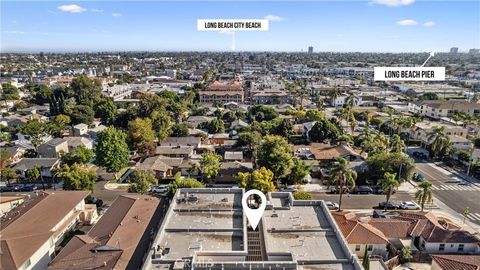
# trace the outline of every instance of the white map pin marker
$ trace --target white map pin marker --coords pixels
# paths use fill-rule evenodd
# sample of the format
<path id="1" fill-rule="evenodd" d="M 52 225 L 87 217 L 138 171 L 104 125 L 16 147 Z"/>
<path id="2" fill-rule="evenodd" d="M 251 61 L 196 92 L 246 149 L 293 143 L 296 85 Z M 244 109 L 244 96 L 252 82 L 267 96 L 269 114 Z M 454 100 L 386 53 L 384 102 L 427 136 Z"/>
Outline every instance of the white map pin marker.
<path id="1" fill-rule="evenodd" d="M 249 222 L 253 229 L 254 230 L 256 230 L 256 226 L 257 228 L 259 222 L 263 215 L 266 205 L 266 199 L 265 195 L 260 191 L 255 189 L 251 189 L 253 190 L 250 190 L 244 194 L 242 200 L 242 204 L 243 210 Z M 261 201 L 260 205 L 256 205 L 259 207 L 255 209 L 253 209 L 249 207 L 249 202 L 251 206 L 252 205 L 256 204 L 256 203 L 251 195 L 257 195 L 260 197 Z"/>

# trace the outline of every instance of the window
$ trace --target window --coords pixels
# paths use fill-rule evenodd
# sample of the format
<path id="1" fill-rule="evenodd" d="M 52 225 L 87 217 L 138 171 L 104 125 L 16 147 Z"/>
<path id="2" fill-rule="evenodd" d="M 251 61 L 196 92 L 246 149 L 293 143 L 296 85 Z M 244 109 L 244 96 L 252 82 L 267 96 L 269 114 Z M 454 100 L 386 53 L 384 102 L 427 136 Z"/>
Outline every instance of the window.
<path id="1" fill-rule="evenodd" d="M 27 269 L 28 269 L 28 268 L 31 264 L 30 257 L 23 265 L 22 267 L 24 270 Z"/>
<path id="2" fill-rule="evenodd" d="M 356 245 L 355 247 L 355 251 L 360 251 L 361 247 L 360 245 Z"/>
<path id="3" fill-rule="evenodd" d="M 458 251 L 463 251 L 464 249 L 464 244 L 459 244 L 458 249 Z"/>
<path id="4" fill-rule="evenodd" d="M 445 244 L 440 244 L 439 247 L 439 251 L 444 251 L 445 249 Z"/>
<path id="5" fill-rule="evenodd" d="M 368 245 L 368 251 L 372 251 L 373 249 L 373 245 Z"/>

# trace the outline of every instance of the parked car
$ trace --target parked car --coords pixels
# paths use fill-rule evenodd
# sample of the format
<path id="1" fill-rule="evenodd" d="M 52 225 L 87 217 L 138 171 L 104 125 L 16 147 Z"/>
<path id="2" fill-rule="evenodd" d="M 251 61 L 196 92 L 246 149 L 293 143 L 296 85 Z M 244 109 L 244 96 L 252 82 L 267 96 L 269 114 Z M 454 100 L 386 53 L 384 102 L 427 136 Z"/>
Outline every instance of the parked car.
<path id="1" fill-rule="evenodd" d="M 8 184 L 4 187 L 2 187 L 1 191 L 4 192 L 17 192 L 21 190 L 22 186 L 23 185 L 15 184 Z"/>
<path id="2" fill-rule="evenodd" d="M 399 204 L 399 208 L 401 209 L 408 210 L 419 210 L 421 208 L 416 202 L 412 201 L 404 201 Z"/>
<path id="3" fill-rule="evenodd" d="M 398 216 L 398 214 L 394 214 L 386 213 L 384 211 L 377 209 L 373 211 L 373 218 L 391 218 L 397 216 Z"/>
<path id="4" fill-rule="evenodd" d="M 340 189 L 335 186 L 331 186 L 333 187 L 330 187 L 330 193 L 337 194 L 339 194 Z M 344 193 L 348 193 L 349 192 L 349 188 L 347 187 L 343 187 L 343 191 Z"/>
<path id="5" fill-rule="evenodd" d="M 352 193 L 357 194 L 371 194 L 373 193 L 373 189 L 371 187 L 367 186 L 357 186 L 353 189 Z"/>
<path id="6" fill-rule="evenodd" d="M 325 201 L 326 206 L 331 210 L 337 210 L 339 209 L 339 205 L 336 203 L 329 201 Z"/>
<path id="7" fill-rule="evenodd" d="M 372 187 L 373 193 L 373 194 L 382 195 L 384 194 L 383 188 L 380 186 L 374 186 Z"/>
<path id="8" fill-rule="evenodd" d="M 166 193 L 168 190 L 168 185 L 159 185 L 151 187 L 150 191 L 153 193 Z"/>
<path id="9" fill-rule="evenodd" d="M 373 193 L 374 194 L 380 195 L 384 195 L 385 193 L 382 187 L 377 185 L 372 187 Z M 396 192 L 396 190 L 393 190 L 392 194 L 395 194 Z"/>
<path id="10" fill-rule="evenodd" d="M 379 208 L 382 209 L 398 209 L 399 207 L 399 205 L 395 203 L 391 202 L 382 202 L 380 203 L 379 204 Z"/>
<path id="11" fill-rule="evenodd" d="M 413 180 L 417 182 L 420 182 L 424 180 L 425 180 L 425 178 L 421 173 L 415 172 L 412 177 L 412 181 Z"/>
<path id="12" fill-rule="evenodd" d="M 93 197 L 89 196 L 85 199 L 85 203 L 90 204 L 95 204 L 97 208 L 101 208 L 102 207 L 104 203 L 103 200 Z"/>
<path id="13" fill-rule="evenodd" d="M 428 157 L 425 153 L 416 151 L 415 153 L 414 151 L 412 155 L 417 158 L 422 159 L 427 159 Z"/>
<path id="14" fill-rule="evenodd" d="M 20 191 L 25 192 L 31 192 L 37 190 L 37 186 L 34 184 L 25 184 L 20 190 Z"/>
<path id="15" fill-rule="evenodd" d="M 295 186 L 291 185 L 292 186 L 288 186 L 284 188 L 279 189 L 284 192 L 297 192 L 298 190 Z"/>

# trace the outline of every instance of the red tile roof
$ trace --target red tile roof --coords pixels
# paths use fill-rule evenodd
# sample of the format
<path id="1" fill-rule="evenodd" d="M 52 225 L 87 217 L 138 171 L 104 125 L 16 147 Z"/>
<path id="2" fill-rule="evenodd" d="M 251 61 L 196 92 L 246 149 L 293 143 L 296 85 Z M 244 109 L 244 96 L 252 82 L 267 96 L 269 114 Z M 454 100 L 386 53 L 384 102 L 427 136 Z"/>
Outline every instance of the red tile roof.
<path id="1" fill-rule="evenodd" d="M 432 255 L 433 261 L 437 263 L 437 265 L 441 267 L 442 270 L 480 270 L 480 255 Z"/>

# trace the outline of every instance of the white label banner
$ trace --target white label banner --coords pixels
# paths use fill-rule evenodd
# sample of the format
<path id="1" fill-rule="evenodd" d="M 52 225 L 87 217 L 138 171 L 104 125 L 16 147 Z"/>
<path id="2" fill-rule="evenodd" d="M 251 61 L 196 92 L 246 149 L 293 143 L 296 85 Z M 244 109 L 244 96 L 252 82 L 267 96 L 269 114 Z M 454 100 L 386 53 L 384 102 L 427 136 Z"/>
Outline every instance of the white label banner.
<path id="1" fill-rule="evenodd" d="M 377 81 L 445 81 L 445 67 L 374 67 L 374 80 Z"/>
<path id="2" fill-rule="evenodd" d="M 197 30 L 200 31 L 268 31 L 269 23 L 268 19 L 197 19 Z"/>

